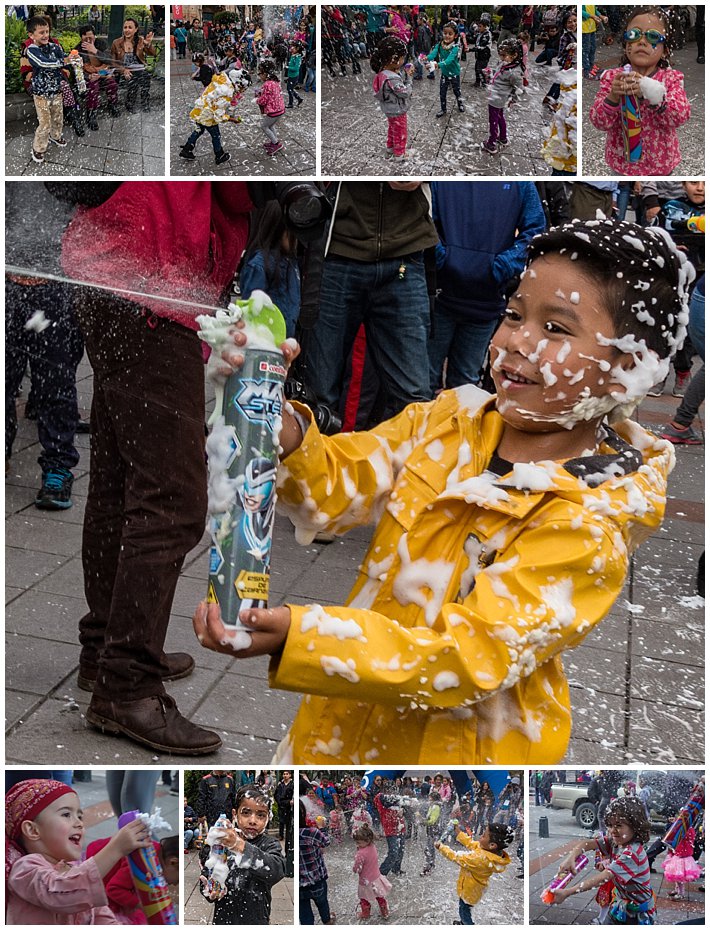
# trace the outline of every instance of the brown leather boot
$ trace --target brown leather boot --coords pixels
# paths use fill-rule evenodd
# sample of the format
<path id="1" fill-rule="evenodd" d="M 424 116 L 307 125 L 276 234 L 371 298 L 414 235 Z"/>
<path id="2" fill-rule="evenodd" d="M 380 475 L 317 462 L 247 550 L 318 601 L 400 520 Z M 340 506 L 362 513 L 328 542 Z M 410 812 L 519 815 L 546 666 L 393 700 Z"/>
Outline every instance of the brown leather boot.
<path id="1" fill-rule="evenodd" d="M 176 652 L 178 653 L 163 653 L 162 662 L 168 671 L 161 676 L 163 681 L 171 681 L 181 679 L 190 675 L 195 666 L 194 660 L 190 654 Z M 77 683 L 78 687 L 86 691 L 92 692 L 95 687 L 98 669 L 96 665 L 80 662 Z"/>
<path id="2" fill-rule="evenodd" d="M 197 726 L 180 713 L 173 698 L 164 693 L 134 701 L 118 702 L 93 696 L 86 714 L 87 722 L 103 732 L 114 734 L 122 734 L 139 743 L 161 752 L 185 755 L 204 755 L 218 750 L 222 744 L 221 738 L 215 733 Z"/>

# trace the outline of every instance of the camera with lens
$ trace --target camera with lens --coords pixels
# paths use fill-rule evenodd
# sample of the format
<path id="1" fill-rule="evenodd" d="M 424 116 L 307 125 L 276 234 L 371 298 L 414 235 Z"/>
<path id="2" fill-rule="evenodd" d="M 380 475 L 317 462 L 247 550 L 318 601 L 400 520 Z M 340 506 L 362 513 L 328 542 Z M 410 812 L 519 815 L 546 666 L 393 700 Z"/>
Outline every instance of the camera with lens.
<path id="1" fill-rule="evenodd" d="M 313 414 L 315 422 L 320 432 L 325 435 L 333 435 L 342 431 L 342 419 L 325 404 L 318 401 L 314 392 L 303 382 L 294 378 L 287 378 L 284 387 L 284 395 L 287 400 L 300 402 L 309 407 Z"/>

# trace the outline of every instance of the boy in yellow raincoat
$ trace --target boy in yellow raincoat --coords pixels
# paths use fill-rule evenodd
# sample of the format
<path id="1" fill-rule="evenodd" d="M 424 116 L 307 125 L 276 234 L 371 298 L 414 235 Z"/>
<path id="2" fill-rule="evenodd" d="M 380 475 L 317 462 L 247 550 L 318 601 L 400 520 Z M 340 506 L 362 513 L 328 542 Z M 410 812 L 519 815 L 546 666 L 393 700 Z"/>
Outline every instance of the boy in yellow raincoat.
<path id="1" fill-rule="evenodd" d="M 566 754 L 572 711 L 561 658 L 606 616 L 623 587 L 632 551 L 660 525 L 664 512 L 667 478 L 674 462 L 673 448 L 628 418 L 648 389 L 662 378 L 685 334 L 692 266 L 664 231 L 611 220 L 570 223 L 531 240 L 526 269 L 491 345 L 494 397 L 471 385 L 442 393 L 431 403 L 414 404 L 370 431 L 322 437 L 305 406 L 284 409 L 278 482 L 280 507 L 295 522 L 298 541 L 309 541 L 319 529 L 341 535 L 354 526 L 376 523 L 374 534 L 346 606 L 298 605 L 242 611 L 239 619 L 251 632 L 251 647 L 236 651 L 216 605 L 201 603 L 192 621 L 203 646 L 238 657 L 271 654 L 270 685 L 306 694 L 277 758 L 303 764 L 438 764 L 555 764 Z M 298 350 L 283 344 L 286 363 Z M 241 358 L 224 358 L 237 368 Z"/>
<path id="2" fill-rule="evenodd" d="M 244 91 L 250 83 L 250 76 L 245 69 L 233 69 L 226 73 L 215 74 L 210 83 L 196 100 L 189 116 L 197 126 L 179 152 L 180 157 L 190 160 L 195 160 L 194 150 L 197 141 L 204 132 L 208 132 L 212 141 L 216 165 L 220 165 L 230 160 L 230 156 L 222 147 L 219 124 L 225 122 L 240 122 L 234 116 L 234 110 Z"/>
<path id="3" fill-rule="evenodd" d="M 479 902 L 493 874 L 503 872 L 511 861 L 505 849 L 513 841 L 514 831 L 505 824 L 490 823 L 478 841 L 474 840 L 464 832 L 459 832 L 456 838 L 458 843 L 467 848 L 465 852 L 457 852 L 439 841 L 434 844 L 437 850 L 446 858 L 457 863 L 460 867 L 457 889 L 459 900 L 459 921 L 455 922 L 467 925 L 472 925 L 471 907 Z"/>

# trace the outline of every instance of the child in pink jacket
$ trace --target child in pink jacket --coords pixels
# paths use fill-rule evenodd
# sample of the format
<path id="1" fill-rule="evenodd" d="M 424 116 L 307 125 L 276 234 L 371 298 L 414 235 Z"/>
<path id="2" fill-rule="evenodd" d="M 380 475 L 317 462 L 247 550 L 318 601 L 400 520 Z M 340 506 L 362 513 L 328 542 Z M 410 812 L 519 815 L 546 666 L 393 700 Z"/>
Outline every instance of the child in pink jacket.
<path id="1" fill-rule="evenodd" d="M 372 904 L 377 902 L 381 916 L 386 918 L 389 914 L 387 895 L 391 889 L 391 883 L 380 873 L 377 850 L 374 844 L 374 832 L 366 825 L 356 830 L 353 835 L 358 851 L 355 857 L 353 872 L 359 875 L 358 894 L 360 901 L 358 917 L 365 918 L 370 917 Z"/>
<path id="2" fill-rule="evenodd" d="M 273 156 L 283 149 L 283 143 L 279 139 L 274 127 L 277 120 L 283 116 L 285 111 L 285 104 L 275 63 L 269 59 L 265 59 L 258 65 L 257 74 L 263 85 L 257 91 L 256 101 L 262 113 L 261 128 L 267 138 L 264 146 L 268 155 Z"/>
<path id="3" fill-rule="evenodd" d="M 624 56 L 621 67 L 605 71 L 590 113 L 592 125 L 607 133 L 605 156 L 607 164 L 615 175 L 662 176 L 670 174 L 681 162 L 681 154 L 676 129 L 690 118 L 690 106 L 684 88 L 683 73 L 671 67 L 668 43 L 668 24 L 662 12 L 658 11 L 632 14 L 626 24 L 623 35 Z M 638 102 L 641 128 L 641 159 L 634 161 L 626 159 L 622 118 L 626 96 L 635 97 Z"/>

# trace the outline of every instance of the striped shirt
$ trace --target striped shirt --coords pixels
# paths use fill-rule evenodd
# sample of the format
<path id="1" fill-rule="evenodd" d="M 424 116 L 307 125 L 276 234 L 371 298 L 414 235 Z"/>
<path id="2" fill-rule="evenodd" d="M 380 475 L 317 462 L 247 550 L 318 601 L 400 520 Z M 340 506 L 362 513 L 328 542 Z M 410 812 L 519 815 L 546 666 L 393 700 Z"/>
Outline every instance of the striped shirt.
<path id="1" fill-rule="evenodd" d="M 609 837 L 596 837 L 597 847 L 603 856 L 610 860 L 607 868 L 611 875 L 616 890 L 623 899 L 638 904 L 643 904 L 653 899 L 650 877 L 650 871 L 648 859 L 643 844 L 636 842 L 632 842 L 623 847 L 615 847 Z"/>

